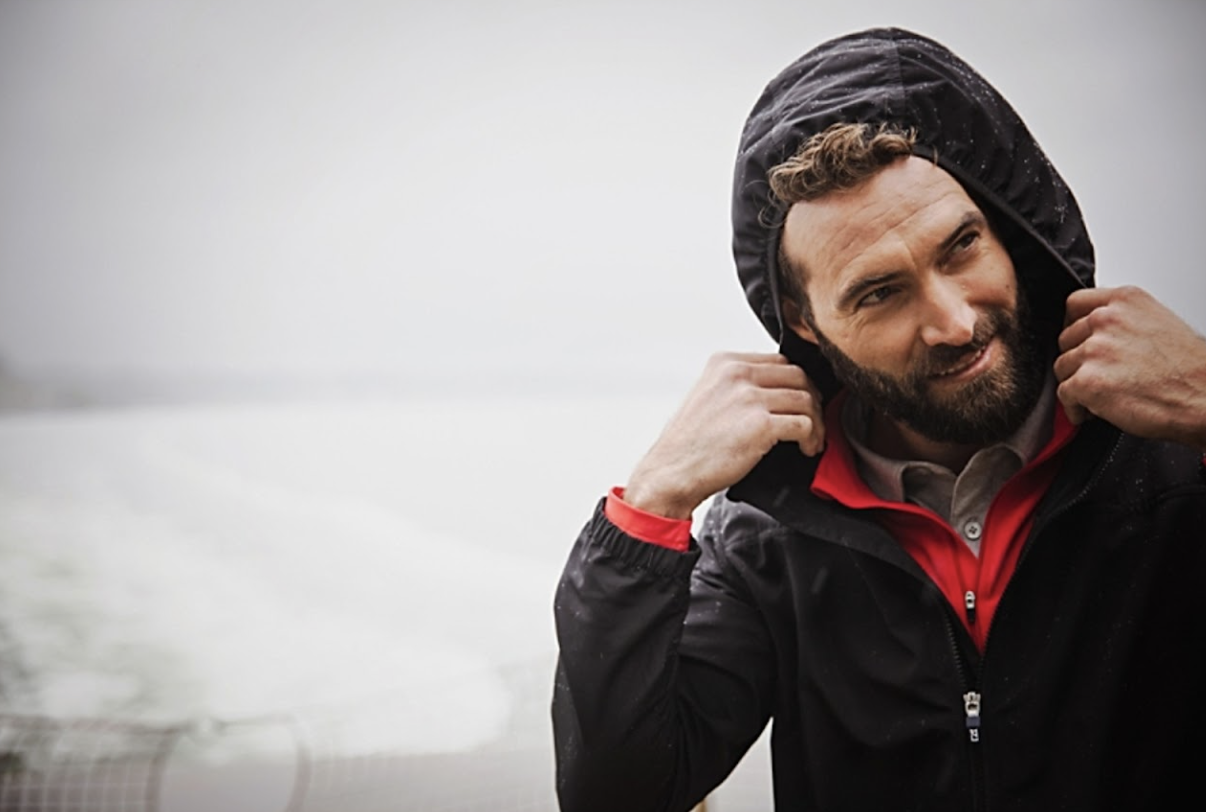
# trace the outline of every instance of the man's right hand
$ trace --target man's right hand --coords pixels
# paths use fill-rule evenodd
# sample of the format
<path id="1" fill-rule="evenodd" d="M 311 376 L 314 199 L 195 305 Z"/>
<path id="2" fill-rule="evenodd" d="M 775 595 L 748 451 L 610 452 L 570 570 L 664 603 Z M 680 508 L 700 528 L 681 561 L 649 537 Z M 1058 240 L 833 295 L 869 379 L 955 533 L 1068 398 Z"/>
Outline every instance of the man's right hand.
<path id="1" fill-rule="evenodd" d="M 825 437 L 820 395 L 802 369 L 777 354 L 746 354 L 724 353 L 713 356 L 690 394 L 631 475 L 622 498 L 633 507 L 669 518 L 686 520 L 703 500 L 740 480 L 780 441 L 796 442 L 804 455 L 815 455 L 823 449 Z"/>

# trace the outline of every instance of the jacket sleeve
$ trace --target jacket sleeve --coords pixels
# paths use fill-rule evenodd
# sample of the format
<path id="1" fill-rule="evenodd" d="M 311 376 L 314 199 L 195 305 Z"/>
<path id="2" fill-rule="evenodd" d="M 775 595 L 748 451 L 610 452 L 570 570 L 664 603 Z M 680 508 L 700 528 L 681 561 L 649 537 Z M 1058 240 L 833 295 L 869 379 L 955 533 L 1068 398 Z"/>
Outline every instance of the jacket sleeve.
<path id="1" fill-rule="evenodd" d="M 645 543 L 624 534 L 606 519 L 601 504 L 574 546 L 556 594 L 555 613 L 560 652 L 553 702 L 558 791 L 562 812 L 617 810 L 671 812 L 690 809 L 727 775 L 763 729 L 770 715 L 774 665 L 767 630 L 741 579 L 725 559 L 714 505 L 697 546 L 685 553 Z"/>

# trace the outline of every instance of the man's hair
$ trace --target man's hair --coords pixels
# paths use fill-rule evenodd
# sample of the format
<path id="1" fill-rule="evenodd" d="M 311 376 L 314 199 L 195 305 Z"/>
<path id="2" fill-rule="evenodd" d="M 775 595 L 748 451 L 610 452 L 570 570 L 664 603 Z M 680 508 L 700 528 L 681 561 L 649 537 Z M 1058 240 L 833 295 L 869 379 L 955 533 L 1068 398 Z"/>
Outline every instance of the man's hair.
<path id="1" fill-rule="evenodd" d="M 912 155 L 917 133 L 911 130 L 906 131 L 889 124 L 837 123 L 810 137 L 791 158 L 771 168 L 767 176 L 772 194 L 786 209 L 798 202 L 815 200 L 831 192 L 855 188 L 898 159 Z M 803 283 L 803 269 L 794 267 L 789 263 L 780 243 L 778 257 L 780 293 L 798 306 L 805 321 L 812 327 L 812 311 Z"/>

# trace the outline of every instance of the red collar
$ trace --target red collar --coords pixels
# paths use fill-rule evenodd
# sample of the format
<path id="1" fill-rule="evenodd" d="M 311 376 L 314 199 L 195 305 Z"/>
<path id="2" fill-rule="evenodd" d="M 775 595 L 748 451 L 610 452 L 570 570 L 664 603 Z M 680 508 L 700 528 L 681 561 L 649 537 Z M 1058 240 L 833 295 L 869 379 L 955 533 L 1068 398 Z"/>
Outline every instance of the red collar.
<path id="1" fill-rule="evenodd" d="M 841 411 L 850 393 L 844 389 L 826 405 L 824 418 L 827 429 L 827 444 L 819 463 L 811 487 L 813 493 L 821 497 L 833 500 L 853 509 L 884 508 L 916 513 L 920 515 L 931 516 L 929 511 L 908 503 L 892 502 L 882 499 L 873 492 L 859 474 L 853 451 L 842 429 Z M 1068 418 L 1056 399 L 1051 436 L 1035 458 L 1021 470 L 1025 471 L 1040 465 L 1064 447 L 1075 435 L 1078 429 Z"/>

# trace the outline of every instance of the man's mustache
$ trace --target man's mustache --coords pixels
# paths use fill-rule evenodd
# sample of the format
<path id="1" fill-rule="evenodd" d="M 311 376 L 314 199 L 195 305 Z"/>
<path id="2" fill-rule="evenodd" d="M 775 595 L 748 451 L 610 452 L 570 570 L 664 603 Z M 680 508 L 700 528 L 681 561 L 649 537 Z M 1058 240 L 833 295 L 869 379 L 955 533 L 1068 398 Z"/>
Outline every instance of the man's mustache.
<path id="1" fill-rule="evenodd" d="M 981 351 L 997 334 L 1009 329 L 1008 320 L 996 311 L 978 317 L 972 339 L 964 345 L 937 345 L 929 349 L 920 366 L 914 373 L 917 377 L 927 378 L 945 373 Z"/>

